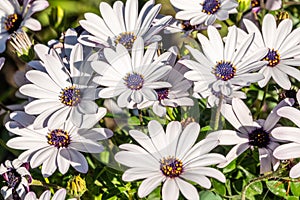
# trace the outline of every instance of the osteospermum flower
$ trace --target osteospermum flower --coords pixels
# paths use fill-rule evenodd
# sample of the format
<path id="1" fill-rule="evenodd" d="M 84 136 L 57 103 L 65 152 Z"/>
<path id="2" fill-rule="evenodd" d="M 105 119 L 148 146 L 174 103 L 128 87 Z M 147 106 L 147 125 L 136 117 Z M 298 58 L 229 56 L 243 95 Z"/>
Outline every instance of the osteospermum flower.
<path id="1" fill-rule="evenodd" d="M 120 163 L 130 168 L 124 172 L 122 179 L 125 181 L 131 181 L 144 179 L 138 189 L 138 195 L 141 199 L 149 194 L 163 182 L 162 191 L 162 199 L 166 200 L 170 199 L 175 200 L 179 198 L 179 190 L 186 199 L 191 199 L 196 200 L 200 198 L 195 187 L 186 180 L 192 181 L 205 188 L 211 188 L 211 183 L 207 176 L 212 177 L 222 182 L 225 182 L 225 176 L 219 171 L 208 166 L 224 162 L 225 158 L 221 155 L 216 153 L 209 153 L 212 149 L 218 145 L 218 142 L 204 139 L 194 145 L 199 134 L 200 128 L 199 124 L 193 122 L 188 125 L 182 131 L 182 127 L 179 122 L 173 121 L 168 124 L 165 132 L 162 127 L 157 121 L 153 120 L 148 123 L 149 136 L 137 130 L 131 130 L 129 133 L 141 146 L 133 144 L 124 144 L 120 145 L 121 151 L 115 155 L 115 159 Z"/>
<path id="2" fill-rule="evenodd" d="M 16 31 L 20 31 L 22 27 L 26 27 L 31 30 L 36 31 L 41 30 L 41 26 L 40 22 L 30 17 L 35 13 L 41 11 L 48 7 L 49 3 L 45 0 L 33 1 L 25 0 L 21 7 L 18 1 L 3 0 L 1 1 L 0 10 L 1 25 L 0 34 L 0 53 L 4 52 L 6 48 L 6 40 L 9 39 L 10 35 Z"/>
<path id="3" fill-rule="evenodd" d="M 185 20 L 190 20 L 190 24 L 193 25 L 205 24 L 206 25 L 212 25 L 215 21 L 217 19 L 221 21 L 228 19 L 230 13 L 236 12 L 235 8 L 239 5 L 238 4 L 235 0 L 197 0 L 193 1 L 185 0 L 170 0 L 171 4 L 182 11 L 177 12 L 175 17 L 178 19 Z"/>
<path id="4" fill-rule="evenodd" d="M 260 87 L 264 87 L 269 81 L 271 76 L 277 84 L 284 89 L 288 90 L 291 86 L 291 83 L 288 77 L 288 75 L 293 77 L 299 81 L 300 81 L 300 71 L 296 67 L 300 65 L 300 59 L 295 57 L 300 55 L 300 44 L 299 46 L 300 38 L 300 27 L 292 31 L 293 24 L 291 19 L 286 19 L 280 22 L 277 27 L 275 18 L 271 14 L 267 14 L 264 18 L 262 24 L 262 34 L 260 31 L 255 25 L 255 24 L 248 20 L 244 20 L 244 23 L 249 34 L 250 33 L 255 33 L 254 44 L 255 44 L 251 50 L 255 52 L 261 49 L 268 48 L 268 54 L 262 59 L 268 61 L 268 64 L 259 71 L 264 75 L 264 79 L 259 81 L 258 83 Z"/>
<path id="5" fill-rule="evenodd" d="M 175 63 L 178 52 L 173 52 L 171 57 L 175 57 L 175 59 L 170 58 L 170 65 L 174 66 L 167 76 L 161 79 L 161 81 L 165 81 L 171 84 L 173 86 L 169 88 L 159 88 L 154 90 L 157 94 L 157 100 L 153 101 L 146 100 L 140 104 L 136 105 L 139 109 L 143 109 L 152 106 L 155 114 L 159 116 L 162 116 L 166 114 L 166 107 L 190 106 L 194 105 L 193 99 L 189 98 L 189 94 L 188 90 L 190 89 L 192 85 L 183 75 L 182 71 L 182 67 L 186 68 L 186 67 L 177 62 L 175 65 Z M 183 71 L 185 72 L 189 69 Z"/>
<path id="6" fill-rule="evenodd" d="M 154 0 L 147 1 L 139 13 L 138 10 L 138 0 L 126 0 L 125 8 L 122 1 L 116 1 L 113 6 L 113 8 L 108 4 L 104 2 L 101 2 L 99 7 L 102 18 L 95 14 L 91 13 L 87 13 L 83 16 L 87 19 L 79 21 L 80 25 L 92 35 L 83 34 L 79 38 L 79 42 L 85 45 L 95 47 L 114 47 L 118 44 L 123 44 L 126 48 L 131 49 L 134 41 L 139 37 L 143 38 L 146 45 L 151 44 L 149 43 L 160 41 L 162 36 L 157 35 L 168 23 L 171 19 L 171 16 L 167 16 L 153 23 L 161 8 L 161 4 L 154 5 Z"/>
<path id="7" fill-rule="evenodd" d="M 85 129 L 76 127 L 71 123 L 66 122 L 65 124 L 51 129 L 46 128 L 35 130 L 31 124 L 34 118 L 23 112 L 15 112 L 10 115 L 10 118 L 14 121 L 10 121 L 5 124 L 6 129 L 10 132 L 15 134 L 18 136 L 11 139 L 6 144 L 11 148 L 22 150 L 27 150 L 18 156 L 24 162 L 30 162 L 30 167 L 35 168 L 42 165 L 42 173 L 44 177 L 50 176 L 58 169 L 60 173 L 65 174 L 71 165 L 73 168 L 82 173 L 87 173 L 88 169 L 88 165 L 86 159 L 80 152 L 93 153 L 99 153 L 103 151 L 103 146 L 96 141 L 110 138 L 113 134 L 111 130 L 104 128 Z"/>
<path id="8" fill-rule="evenodd" d="M 298 109 L 291 107 L 283 107 L 278 110 L 277 113 L 280 116 L 288 119 L 292 121 L 297 127 L 292 127 L 284 126 L 275 128 L 272 132 L 272 136 L 277 139 L 282 140 L 283 140 L 288 144 L 283 144 L 279 146 L 274 150 L 273 154 L 277 159 L 284 160 L 288 159 L 299 158 L 300 156 L 299 154 L 300 150 L 300 142 L 299 138 L 300 134 L 300 112 Z M 289 176 L 292 178 L 296 178 L 300 177 L 300 163 L 299 163 L 295 165 L 290 169 Z"/>
<path id="9" fill-rule="evenodd" d="M 23 163 L 20 159 L 16 159 L 12 161 L 6 160 L 4 164 L 3 162 L 0 166 L 0 173 L 4 179 L 5 180 L 5 184 L 6 185 L 1 188 L 1 195 L 2 193 L 4 199 L 23 199 L 27 192 L 29 192 L 29 184 L 30 184 L 32 180 L 31 175 L 29 171 L 29 164 L 27 163 Z"/>
<path id="10" fill-rule="evenodd" d="M 109 48 L 104 48 L 104 56 L 108 62 L 100 61 L 96 61 L 92 62 L 92 67 L 100 76 L 95 78 L 94 81 L 99 84 L 106 87 L 101 90 L 99 94 L 100 98 L 107 98 L 118 97 L 117 104 L 121 107 L 127 107 L 132 100 L 135 103 L 141 103 L 144 99 L 149 100 L 156 100 L 158 96 L 154 89 L 164 88 L 168 88 L 172 85 L 164 81 L 158 81 L 162 78 L 171 70 L 171 66 L 166 64 L 171 52 L 167 52 L 154 59 L 159 44 L 154 43 L 149 46 L 144 55 L 144 43 L 142 38 L 138 38 L 133 45 L 131 57 L 124 45 L 118 44 L 115 51 Z"/>
<path id="11" fill-rule="evenodd" d="M 39 198 L 37 198 L 36 194 L 34 192 L 30 192 L 25 196 L 24 200 L 51 200 L 49 199 L 54 200 L 64 200 L 66 197 L 66 189 L 62 188 L 58 190 L 57 190 L 51 199 L 51 194 L 50 190 L 47 190 L 43 192 Z"/>
<path id="12" fill-rule="evenodd" d="M 188 79 L 194 82 L 194 92 L 204 96 L 215 96 L 220 99 L 225 99 L 239 94 L 233 94 L 233 91 L 240 88 L 263 79 L 262 74 L 256 73 L 249 73 L 259 69 L 268 63 L 265 61 L 259 61 L 268 53 L 267 48 L 258 51 L 252 54 L 245 55 L 252 42 L 254 36 L 253 34 L 249 35 L 239 44 L 237 44 L 237 29 L 234 25 L 229 31 L 225 45 L 224 45 L 220 35 L 215 27 L 209 25 L 208 30 L 209 41 L 203 34 L 198 34 L 198 38 L 201 44 L 204 53 L 201 53 L 200 51 L 189 46 L 186 46 L 195 60 L 190 60 L 184 59 L 179 62 L 192 70 L 187 72 L 183 75 Z"/>
<path id="13" fill-rule="evenodd" d="M 26 78 L 32 83 L 23 85 L 19 90 L 22 94 L 36 99 L 25 106 L 25 112 L 32 115 L 39 115 L 34 122 L 34 128 L 43 128 L 46 124 L 51 128 L 63 123 L 69 118 L 77 127 L 91 127 L 106 114 L 106 109 L 102 107 L 98 108 L 98 105 L 93 101 L 98 98 L 99 89 L 94 85 L 90 83 L 92 78 L 93 71 L 88 62 L 85 62 L 83 55 L 83 47 L 79 44 L 77 44 L 72 51 L 70 61 L 70 72 L 65 66 L 59 57 L 55 53 L 49 54 L 42 53 L 49 48 L 41 45 L 36 45 L 35 49 L 42 61 L 40 68 L 40 70 L 31 70 L 26 73 Z"/>
<path id="14" fill-rule="evenodd" d="M 260 120 L 254 121 L 250 111 L 243 101 L 239 99 L 235 98 L 232 101 L 232 106 L 227 104 L 222 106 L 221 111 L 223 115 L 234 127 L 237 131 L 229 130 L 222 130 L 218 131 L 208 134 L 207 138 L 212 139 L 214 138 L 220 142 L 220 145 L 235 145 L 229 152 L 226 157 L 227 161 L 217 166 L 221 167 L 225 167 L 235 159 L 241 154 L 247 150 L 247 149 L 257 147 L 259 152 L 260 168 L 260 172 L 261 174 L 272 171 L 272 165 L 275 172 L 280 163 L 273 155 L 274 149 L 279 146 L 278 140 L 273 137 L 272 136 L 275 127 L 276 127 L 280 117 L 276 112 L 279 109 L 284 106 L 292 105 L 295 102 L 291 99 L 287 99 L 280 102 L 273 110 L 268 116 L 266 120 L 258 119 Z"/>

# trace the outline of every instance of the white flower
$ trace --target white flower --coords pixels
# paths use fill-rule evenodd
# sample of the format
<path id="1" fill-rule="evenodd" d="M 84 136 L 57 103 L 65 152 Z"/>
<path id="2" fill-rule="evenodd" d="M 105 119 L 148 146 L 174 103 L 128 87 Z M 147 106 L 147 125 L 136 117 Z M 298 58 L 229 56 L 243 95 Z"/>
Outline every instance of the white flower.
<path id="1" fill-rule="evenodd" d="M 132 181 L 144 179 L 138 189 L 138 195 L 141 199 L 149 194 L 163 182 L 162 191 L 162 200 L 175 200 L 179 198 L 179 190 L 186 199 L 191 199 L 196 200 L 200 198 L 195 187 L 186 180 L 192 181 L 205 188 L 211 188 L 211 183 L 207 176 L 212 177 L 224 183 L 226 178 L 221 172 L 208 166 L 220 163 L 225 161 L 224 156 L 216 153 L 209 153 L 212 149 L 218 145 L 217 141 L 204 139 L 194 145 L 199 134 L 200 128 L 199 124 L 193 122 L 188 125 L 182 131 L 182 125 L 176 121 L 171 122 L 167 125 L 166 134 L 160 123 L 154 120 L 148 123 L 149 136 L 137 130 L 131 130 L 129 133 L 141 146 L 133 144 L 123 144 L 119 146 L 123 151 L 119 152 L 115 155 L 115 159 L 120 163 L 130 168 L 124 172 L 122 179 L 125 181 Z"/>
<path id="2" fill-rule="evenodd" d="M 154 0 L 148 0 L 138 14 L 138 0 L 126 0 L 125 8 L 122 1 L 117 1 L 114 3 L 113 8 L 106 2 L 101 2 L 99 7 L 102 18 L 95 14 L 91 13 L 87 13 L 83 16 L 87 19 L 79 21 L 80 25 L 92 35 L 83 34 L 79 38 L 79 42 L 85 45 L 95 47 L 114 47 L 118 44 L 123 44 L 126 48 L 131 49 L 133 43 L 138 37 L 142 37 L 147 45 L 153 42 L 161 41 L 161 36 L 157 35 L 168 23 L 171 19 L 171 16 L 167 16 L 153 23 L 161 8 L 161 4 L 154 5 Z"/>
<path id="3" fill-rule="evenodd" d="M 92 62 L 92 67 L 97 73 L 102 75 L 95 78 L 94 81 L 99 84 L 106 87 L 101 90 L 99 94 L 100 98 L 107 98 L 118 97 L 117 104 L 121 107 L 127 107 L 132 100 L 135 103 L 141 103 L 144 99 L 151 100 L 157 100 L 157 94 L 154 89 L 163 88 L 168 88 L 172 86 L 168 83 L 163 81 L 158 81 L 162 78 L 171 70 L 171 66 L 166 64 L 171 52 L 167 52 L 155 58 L 158 46 L 158 44 L 154 43 L 149 46 L 144 55 L 144 43 L 142 38 L 137 38 L 133 45 L 131 57 L 124 45 L 118 44 L 115 51 L 109 48 L 104 48 L 104 55 L 107 61 L 108 62 L 100 61 L 96 61 Z"/>
<path id="4" fill-rule="evenodd" d="M 286 127 L 288 126 L 279 127 L 275 128 L 272 132 L 272 136 L 277 139 L 282 140 L 283 140 L 290 143 L 280 145 L 280 146 L 275 149 L 273 154 L 277 159 L 284 160 L 288 159 L 299 158 L 300 156 L 300 123 L 299 118 L 300 120 L 300 112 L 298 109 L 291 107 L 283 107 L 283 108 L 278 109 L 277 114 L 292 121 L 298 127 Z M 288 175 L 292 178 L 296 178 L 300 177 L 300 162 L 292 167 Z"/>
<path id="5" fill-rule="evenodd" d="M 62 189 L 57 190 L 51 199 L 51 194 L 50 190 L 47 190 L 42 193 L 40 197 L 41 198 L 37 198 L 35 193 L 34 192 L 30 192 L 25 196 L 24 200 L 51 200 L 49 199 L 54 200 L 65 200 L 66 196 L 66 192 L 67 193 L 65 189 L 64 188 L 60 188 Z"/>
<path id="6" fill-rule="evenodd" d="M 5 61 L 5 59 L 6 58 L 2 57 L 0 59 L 0 71 L 4 65 Z"/>
<path id="7" fill-rule="evenodd" d="M 259 81 L 258 83 L 260 87 L 264 87 L 269 81 L 271 76 L 277 84 L 282 88 L 287 90 L 291 88 L 291 83 L 288 77 L 288 75 L 293 77 L 299 81 L 300 81 L 300 71 L 295 67 L 300 66 L 300 58 L 294 58 L 300 55 L 300 27 L 292 31 L 293 24 L 291 19 L 286 19 L 280 22 L 277 28 L 275 17 L 268 13 L 264 18 L 262 24 L 262 34 L 255 24 L 248 20 L 244 20 L 244 23 L 249 34 L 250 33 L 255 33 L 254 46 L 250 50 L 255 52 L 260 51 L 260 49 L 268 48 L 268 54 L 262 59 L 268 61 L 268 65 L 264 66 L 260 71 L 264 76 L 264 79 Z"/>
<path id="8" fill-rule="evenodd" d="M 72 51 L 70 61 L 70 72 L 65 66 L 55 52 L 51 50 L 49 54 L 44 54 L 48 49 L 48 47 L 41 45 L 36 45 L 35 49 L 42 61 L 42 63 L 36 64 L 36 60 L 34 66 L 39 66 L 40 70 L 31 70 L 26 73 L 26 77 L 32 84 L 23 85 L 19 90 L 23 94 L 36 99 L 25 106 L 25 112 L 32 115 L 38 115 L 34 123 L 34 128 L 43 128 L 46 124 L 51 128 L 63 123 L 70 119 L 77 127 L 91 127 L 101 119 L 106 113 L 106 109 L 99 106 L 93 101 L 98 98 L 99 89 L 95 85 L 90 83 L 92 78 L 93 71 L 90 66 L 89 61 L 85 61 L 83 55 L 83 47 L 79 44 L 77 44 Z"/>
<path id="9" fill-rule="evenodd" d="M 166 107 L 190 106 L 194 105 L 193 100 L 189 97 L 189 93 L 188 91 L 192 85 L 189 81 L 185 79 L 183 75 L 180 71 L 183 66 L 178 62 L 175 64 L 178 49 L 176 49 L 172 54 L 170 61 L 170 65 L 174 66 L 167 76 L 163 77 L 160 81 L 165 81 L 171 84 L 173 86 L 169 88 L 159 88 L 154 90 L 157 94 L 157 99 L 153 101 L 146 100 L 140 104 L 136 105 L 140 109 L 142 109 L 153 106 L 153 110 L 155 114 L 161 117 L 166 114 Z"/>
<path id="10" fill-rule="evenodd" d="M 11 200 L 15 199 L 24 198 L 25 194 L 30 191 L 29 190 L 29 184 L 31 183 L 32 179 L 31 175 L 29 171 L 29 164 L 27 163 L 23 163 L 20 159 L 16 159 L 12 161 L 6 160 L 4 164 L 3 162 L 0 167 L 0 173 L 3 177 L 5 181 L 5 185 L 1 189 L 1 195 L 2 193 L 4 199 L 11 199 Z"/>
<path id="11" fill-rule="evenodd" d="M 64 124 L 51 129 L 46 128 L 35 130 L 31 124 L 34 118 L 23 112 L 16 112 L 9 115 L 13 121 L 7 122 L 5 126 L 9 132 L 19 135 L 11 139 L 6 144 L 11 148 L 22 150 L 27 150 L 21 154 L 20 153 L 19 159 L 25 162 L 30 162 L 31 168 L 36 168 L 42 164 L 42 173 L 44 177 L 50 176 L 58 169 L 64 175 L 68 170 L 70 165 L 78 171 L 85 174 L 88 170 L 88 166 L 86 158 L 78 151 L 90 153 L 99 153 L 103 151 L 103 146 L 96 142 L 111 137 L 113 134 L 111 130 L 103 128 L 83 129 L 78 128 L 69 123 Z"/>
<path id="12" fill-rule="evenodd" d="M 234 26 L 230 28 L 225 45 L 224 45 L 220 35 L 215 27 L 209 25 L 208 30 L 209 41 L 203 34 L 198 34 L 198 38 L 202 46 L 203 53 L 189 46 L 186 46 L 196 61 L 186 59 L 178 61 L 192 70 L 183 75 L 188 79 L 194 82 L 194 92 L 206 97 L 215 96 L 218 98 L 222 97 L 223 99 L 235 96 L 242 96 L 234 91 L 248 85 L 263 78 L 262 74 L 256 73 L 249 73 L 259 69 L 268 63 L 265 61 L 260 61 L 267 53 L 267 48 L 258 51 L 250 55 L 246 55 L 249 47 L 251 46 L 254 35 L 248 35 L 238 46 L 237 41 L 237 28 Z"/>
<path id="13" fill-rule="evenodd" d="M 49 3 L 45 0 L 31 1 L 24 1 L 24 5 L 20 6 L 20 4 L 15 0 L 14 1 L 8 0 L 1 0 L 0 11 L 1 24 L 0 35 L 0 53 L 4 52 L 6 48 L 6 40 L 9 39 L 10 35 L 16 31 L 19 31 L 22 27 L 26 27 L 34 31 L 41 30 L 41 26 L 40 22 L 30 17 L 35 13 L 41 11 L 48 7 Z"/>
<path id="14" fill-rule="evenodd" d="M 280 163 L 273 155 L 273 152 L 276 147 L 279 146 L 278 140 L 272 137 L 272 133 L 275 126 L 276 127 L 278 122 L 281 117 L 277 115 L 276 111 L 283 106 L 292 105 L 294 101 L 286 99 L 280 102 L 273 110 L 269 115 L 266 120 L 258 119 L 260 120 L 254 121 L 250 111 L 243 101 L 239 99 L 235 98 L 232 101 L 232 106 L 227 104 L 222 106 L 221 111 L 223 115 L 231 124 L 237 131 L 229 130 L 222 130 L 218 131 L 208 134 L 207 138 L 212 139 L 214 138 L 220 142 L 220 145 L 235 145 L 229 152 L 226 157 L 227 161 L 217 166 L 220 167 L 225 167 L 245 151 L 250 148 L 257 147 L 259 152 L 260 166 L 260 172 L 261 174 L 272 171 L 272 165 L 275 172 Z"/>
<path id="15" fill-rule="evenodd" d="M 186 20 L 190 20 L 191 25 L 200 25 L 198 24 L 212 25 L 215 21 L 217 19 L 222 21 L 227 19 L 229 18 L 229 14 L 235 12 L 238 5 L 238 3 L 234 0 L 192 0 L 194 1 L 186 0 L 170 0 L 171 4 L 182 11 L 177 12 L 175 17 L 178 19 Z"/>

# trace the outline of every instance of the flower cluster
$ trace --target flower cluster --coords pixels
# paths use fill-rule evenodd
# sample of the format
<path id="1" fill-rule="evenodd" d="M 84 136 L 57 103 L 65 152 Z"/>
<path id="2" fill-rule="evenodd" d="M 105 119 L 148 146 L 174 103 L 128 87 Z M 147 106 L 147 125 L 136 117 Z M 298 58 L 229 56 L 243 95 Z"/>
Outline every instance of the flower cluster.
<path id="1" fill-rule="evenodd" d="M 36 37 L 34 32 L 42 29 L 40 22 L 30 16 L 49 7 L 47 0 L 3 0 L 0 6 L 1 27 L 0 32 L 0 52 L 13 48 L 25 67 L 14 75 L 18 86 L 16 96 L 24 99 L 21 104 L 6 106 L 0 102 L 0 114 L 6 113 L 3 124 L 8 134 L 4 147 L 13 153 L 15 160 L 2 163 L 0 169 L 4 186 L 0 189 L 4 199 L 38 199 L 50 199 L 53 192 L 52 199 L 79 198 L 94 188 L 91 184 L 101 187 L 110 184 L 127 194 L 128 199 L 149 197 L 161 186 L 160 198 L 166 200 L 183 198 L 196 200 L 202 198 L 198 190 L 214 188 L 226 184 L 231 195 L 229 178 L 235 178 L 227 173 L 237 169 L 228 169 L 229 165 L 239 159 L 239 165 L 244 159 L 239 156 L 250 150 L 257 162 L 252 169 L 259 175 L 288 173 L 291 178 L 300 178 L 300 165 L 297 160 L 300 156 L 300 113 L 299 107 L 300 91 L 296 93 L 293 88 L 300 87 L 300 28 L 294 28 L 293 19 L 278 19 L 272 14 L 259 13 L 262 23 L 245 19 L 241 20 L 245 9 L 242 1 L 228 0 L 171 0 L 170 5 L 175 6 L 175 16 L 159 15 L 162 5 L 149 0 L 142 7 L 137 0 L 115 1 L 112 6 L 102 1 L 98 7 L 102 17 L 90 12 L 84 13 L 84 19 L 78 21 L 79 27 L 69 28 L 59 40 L 53 39 L 42 44 L 43 37 Z M 188 41 L 177 46 L 167 45 L 162 33 L 182 32 Z M 109 181 L 99 178 L 109 167 L 114 168 L 107 177 L 115 176 Z M 12 61 L 1 55 L 0 69 Z M 51 189 L 35 193 L 35 185 L 46 187 Z M 48 180 L 64 177 L 57 186 Z M 271 5 L 269 0 L 265 8 L 272 10 L 280 9 Z M 286 90 L 285 95 L 274 94 L 273 87 L 278 91 Z M 88 185 L 78 173 L 87 174 Z M 237 194 L 245 195 L 249 185 L 243 185 L 244 191 Z M 45 179 L 45 183 L 35 179 L 36 174 Z M 233 16 L 237 17 L 236 24 L 230 26 Z M 133 186 L 124 182 L 142 181 Z M 208 122 L 207 112 L 211 113 L 212 123 Z M 237 177 L 247 170 L 241 166 L 236 166 L 242 170 Z M 252 9 L 260 5 L 252 1 Z M 291 164 L 287 167 L 283 164 L 286 159 Z M 104 188 L 100 192 L 107 193 L 110 188 Z M 107 198 L 102 194 L 94 198 Z M 58 21 L 54 27 L 61 28 Z M 11 46 L 5 45 L 9 39 Z M 226 190 L 222 195 L 227 198 Z"/>

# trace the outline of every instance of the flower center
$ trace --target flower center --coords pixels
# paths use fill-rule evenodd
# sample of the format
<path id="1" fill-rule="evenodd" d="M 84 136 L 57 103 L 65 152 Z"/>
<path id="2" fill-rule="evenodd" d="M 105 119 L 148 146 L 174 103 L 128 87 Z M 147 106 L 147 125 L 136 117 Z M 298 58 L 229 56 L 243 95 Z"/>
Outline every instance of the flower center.
<path id="1" fill-rule="evenodd" d="M 161 89 L 157 89 L 155 90 L 158 96 L 158 99 L 159 101 L 164 99 L 168 99 L 169 89 L 167 88 L 163 88 Z"/>
<path id="2" fill-rule="evenodd" d="M 216 13 L 220 7 L 221 4 L 220 4 L 219 0 L 205 0 L 202 6 L 203 6 L 202 11 L 203 12 L 209 15 Z"/>
<path id="3" fill-rule="evenodd" d="M 196 26 L 193 26 L 191 25 L 189 20 L 184 20 L 186 21 L 182 21 L 181 26 L 184 31 L 189 31 L 197 29 L 196 28 Z"/>
<path id="4" fill-rule="evenodd" d="M 4 22 L 4 26 L 8 33 L 9 32 L 10 34 L 17 30 L 20 26 L 22 21 L 22 17 L 19 15 L 15 13 L 14 14 L 8 15 L 5 21 Z"/>
<path id="5" fill-rule="evenodd" d="M 269 144 L 270 140 L 270 138 L 269 133 L 268 133 L 261 128 L 257 129 L 256 129 L 250 133 L 249 133 L 248 137 L 249 135 L 249 145 L 256 146 L 259 148 L 261 148 L 265 147 Z"/>
<path id="6" fill-rule="evenodd" d="M 6 180 L 7 184 L 8 187 L 14 189 L 18 186 L 21 181 L 21 175 L 18 173 L 17 173 L 15 169 L 11 168 L 10 171 L 7 172 L 3 174 L 3 178 Z"/>
<path id="7" fill-rule="evenodd" d="M 214 68 L 213 72 L 217 78 L 218 79 L 223 79 L 221 80 L 226 81 L 234 77 L 236 70 L 236 68 L 229 62 L 223 61 L 219 61 L 215 67 Z"/>
<path id="8" fill-rule="evenodd" d="M 259 7 L 260 5 L 260 0 L 251 0 L 251 5 L 252 9 L 254 7 Z"/>
<path id="9" fill-rule="evenodd" d="M 166 176 L 170 178 L 174 178 L 179 176 L 183 171 L 183 166 L 182 161 L 176 158 L 172 157 L 168 157 L 160 160 L 160 169 L 162 173 Z"/>
<path id="10" fill-rule="evenodd" d="M 76 88 L 74 87 L 76 86 L 70 86 L 72 87 L 67 87 L 60 92 L 61 95 L 58 97 L 60 97 L 60 101 L 64 104 L 68 106 L 76 106 L 80 101 L 80 90 Z"/>
<path id="11" fill-rule="evenodd" d="M 127 49 L 131 49 L 135 40 L 136 40 L 136 37 L 133 32 L 125 32 L 121 33 L 115 40 L 116 45 L 117 44 L 119 43 L 126 47 Z"/>
<path id="12" fill-rule="evenodd" d="M 55 129 L 48 133 L 47 137 L 48 141 L 48 144 L 52 145 L 58 148 L 63 147 L 68 147 L 68 146 L 70 143 L 70 137 L 67 131 L 65 131 L 61 129 Z"/>
<path id="13" fill-rule="evenodd" d="M 131 73 L 127 74 L 128 75 L 124 78 L 125 84 L 129 89 L 134 90 L 138 90 L 142 88 L 144 83 L 144 79 L 142 75 L 139 74 L 134 72 L 135 73 Z"/>
<path id="14" fill-rule="evenodd" d="M 268 66 L 273 67 L 277 65 L 280 61 L 280 55 L 277 50 L 271 49 L 269 49 L 268 54 L 262 59 L 269 62 L 268 65 Z"/>

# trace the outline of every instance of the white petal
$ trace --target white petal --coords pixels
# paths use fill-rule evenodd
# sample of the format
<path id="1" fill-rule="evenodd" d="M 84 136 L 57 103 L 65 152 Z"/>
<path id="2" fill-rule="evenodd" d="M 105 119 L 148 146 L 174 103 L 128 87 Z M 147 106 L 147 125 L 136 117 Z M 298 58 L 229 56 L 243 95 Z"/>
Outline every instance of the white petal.
<path id="1" fill-rule="evenodd" d="M 172 199 L 177 200 L 179 196 L 179 189 L 175 181 L 175 179 L 173 179 L 167 178 L 167 179 L 164 183 L 162 189 L 162 198 L 163 200 L 167 200 Z"/>
<path id="2" fill-rule="evenodd" d="M 296 165 L 291 168 L 289 175 L 291 178 L 296 178 L 300 177 L 300 163 L 297 163 Z"/>
<path id="3" fill-rule="evenodd" d="M 43 163 L 42 168 L 42 174 L 44 177 L 48 177 L 52 175 L 56 170 L 57 168 L 57 164 L 56 160 L 58 151 L 56 150 L 57 151 L 53 151 L 53 153 L 49 155 L 49 158 Z"/>
<path id="4" fill-rule="evenodd" d="M 179 178 L 176 178 L 175 180 L 180 191 L 186 199 L 200 200 L 199 199 L 199 197 L 197 189 L 191 184 Z"/>
<path id="5" fill-rule="evenodd" d="M 153 176 L 146 179 L 142 182 L 138 189 L 138 195 L 141 199 L 142 198 L 146 196 L 151 193 L 154 189 L 158 187 L 163 180 L 164 179 L 163 175 L 159 174 L 160 175 Z"/>
<path id="6" fill-rule="evenodd" d="M 272 136 L 277 139 L 279 140 L 290 141 L 298 143 L 300 143 L 300 129 L 295 127 L 277 127 L 271 131 Z"/>
<path id="7" fill-rule="evenodd" d="M 265 45 L 266 47 L 270 48 L 274 48 L 274 40 L 275 36 L 274 35 L 276 32 L 276 22 L 274 16 L 270 14 L 266 14 L 263 20 L 262 27 L 262 34 L 264 39 Z"/>
<path id="8" fill-rule="evenodd" d="M 287 143 L 289 144 L 285 144 L 281 145 L 274 150 L 273 155 L 278 159 L 282 160 L 295 158 L 299 158 L 300 156 L 300 144 L 296 143 Z"/>
<path id="9" fill-rule="evenodd" d="M 219 164 L 218 167 L 222 168 L 227 166 L 229 164 L 240 155 L 249 148 L 249 144 L 247 143 L 241 143 L 243 144 L 238 144 L 232 148 L 226 156 L 227 161 L 224 163 Z"/>
<path id="10" fill-rule="evenodd" d="M 185 127 L 179 139 L 176 151 L 176 156 L 180 157 L 180 158 L 184 156 L 190 149 L 194 144 L 195 143 L 200 131 L 200 125 L 197 123 L 192 122 Z"/>

